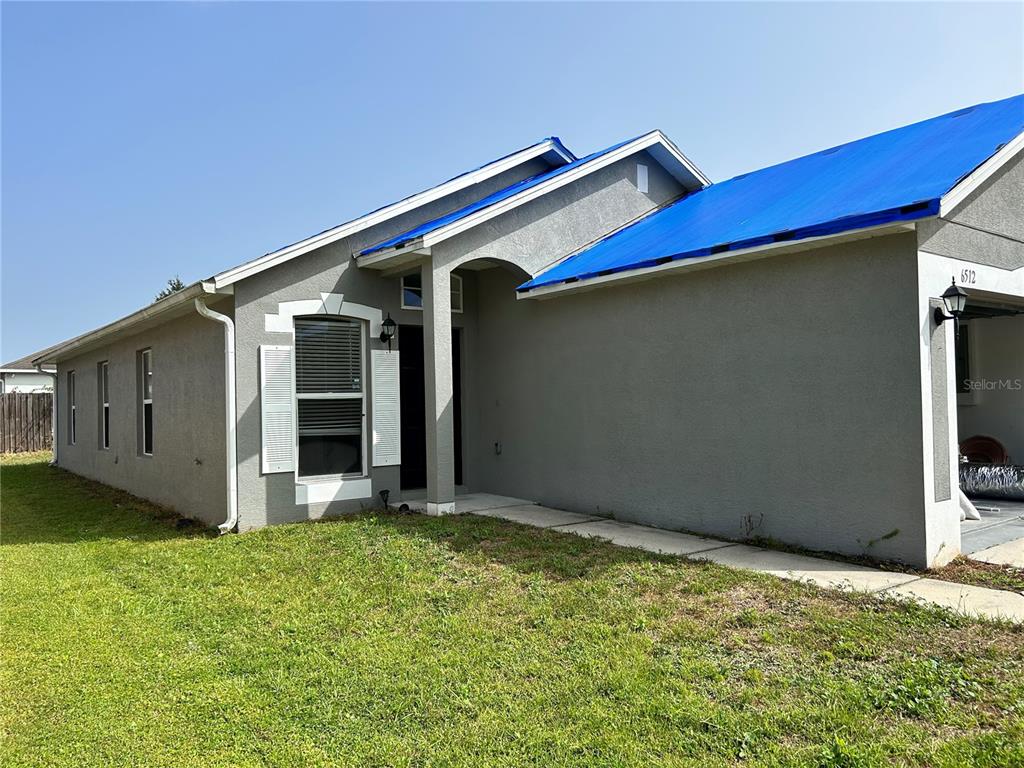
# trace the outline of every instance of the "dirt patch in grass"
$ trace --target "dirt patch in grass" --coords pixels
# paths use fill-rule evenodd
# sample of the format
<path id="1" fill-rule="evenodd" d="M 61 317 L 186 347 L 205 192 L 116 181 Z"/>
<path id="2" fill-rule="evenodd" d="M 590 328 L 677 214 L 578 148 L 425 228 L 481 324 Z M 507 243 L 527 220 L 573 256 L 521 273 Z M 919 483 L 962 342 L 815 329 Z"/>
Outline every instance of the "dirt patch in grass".
<path id="1" fill-rule="evenodd" d="M 961 556 L 942 568 L 930 570 L 921 574 L 932 578 L 965 584 L 1012 591 L 1024 594 L 1024 569 L 1003 565 L 991 564 L 973 560 L 967 557 Z"/>
<path id="2" fill-rule="evenodd" d="M 840 562 L 845 562 L 891 572 L 904 573 L 969 585 L 1012 591 L 1024 594 L 1024 569 L 1007 566 L 984 563 L 960 556 L 944 567 L 935 569 L 918 569 L 901 563 L 889 561 L 876 561 L 867 557 L 842 555 L 835 553 L 817 551 L 769 539 L 759 538 L 746 542 L 754 545 L 770 549 Z"/>

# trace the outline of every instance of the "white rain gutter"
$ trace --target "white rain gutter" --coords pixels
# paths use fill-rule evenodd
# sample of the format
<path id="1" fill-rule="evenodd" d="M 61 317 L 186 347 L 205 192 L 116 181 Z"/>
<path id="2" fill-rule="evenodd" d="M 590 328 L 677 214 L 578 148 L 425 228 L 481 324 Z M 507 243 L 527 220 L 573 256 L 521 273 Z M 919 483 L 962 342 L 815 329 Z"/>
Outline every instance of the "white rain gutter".
<path id="1" fill-rule="evenodd" d="M 58 447 L 57 426 L 58 422 L 57 409 L 57 393 L 58 375 L 56 371 L 52 372 L 43 370 L 42 363 L 35 364 L 35 369 L 41 374 L 52 376 L 53 382 L 53 388 L 51 396 L 51 441 L 53 457 L 49 466 L 57 466 L 58 462 L 57 455 Z"/>
<path id="2" fill-rule="evenodd" d="M 233 531 L 238 523 L 238 503 L 237 480 L 236 439 L 235 355 L 235 329 L 232 319 L 207 307 L 202 297 L 196 297 L 194 301 L 197 312 L 203 317 L 220 323 L 224 326 L 225 364 L 225 423 L 227 487 L 227 500 L 228 516 L 226 521 L 217 527 L 221 534 Z"/>

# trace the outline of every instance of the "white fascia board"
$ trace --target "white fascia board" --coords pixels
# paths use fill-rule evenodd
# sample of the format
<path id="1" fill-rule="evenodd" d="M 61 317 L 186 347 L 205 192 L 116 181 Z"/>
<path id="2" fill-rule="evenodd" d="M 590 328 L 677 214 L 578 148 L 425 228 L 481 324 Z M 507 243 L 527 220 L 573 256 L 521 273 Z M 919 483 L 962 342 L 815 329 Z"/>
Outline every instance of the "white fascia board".
<path id="1" fill-rule="evenodd" d="M 939 216 L 944 218 L 948 216 L 974 192 L 1005 165 L 1017 156 L 1024 147 L 1024 132 L 1007 143 L 997 152 L 962 180 L 941 198 Z"/>
<path id="2" fill-rule="evenodd" d="M 690 160 L 684 155 L 670 138 L 658 129 L 653 132 L 660 138 L 659 144 L 653 146 L 648 150 L 673 177 L 689 190 L 689 189 L 695 179 L 699 188 L 710 186 L 713 182 Z M 670 162 L 666 162 L 666 158 L 660 157 L 661 153 L 667 153 L 685 172 L 680 173 L 673 169 Z"/>
<path id="3" fill-rule="evenodd" d="M 661 131 L 654 131 L 619 148 L 548 180 L 427 234 L 422 238 L 421 246 L 429 247 L 498 216 L 506 212 L 574 182 L 588 175 L 615 163 L 638 152 L 654 146 L 664 146 Z"/>
<path id="4" fill-rule="evenodd" d="M 398 249 L 371 254 L 361 257 L 357 257 L 357 262 L 360 267 L 370 267 L 379 269 L 390 268 L 397 265 L 418 260 L 421 257 L 429 257 L 432 253 L 430 247 L 421 247 L 418 239 Z M 404 258 L 398 260 L 400 256 Z"/>
<path id="5" fill-rule="evenodd" d="M 496 161 L 366 215 L 315 235 L 218 274 L 211 278 L 218 290 L 240 280 L 373 226 L 486 180 L 530 160 L 554 153 L 566 163 L 572 162 L 575 158 L 550 138 L 502 159 Z"/>
<path id="6" fill-rule="evenodd" d="M 94 330 L 46 349 L 33 358 L 33 364 L 52 363 L 67 357 L 79 350 L 92 346 L 102 340 L 130 330 L 142 322 L 153 319 L 193 302 L 196 297 L 217 292 L 212 282 L 206 281 L 198 281 L 177 292 L 135 312 Z"/>
<path id="7" fill-rule="evenodd" d="M 650 267 L 638 268 L 571 282 L 537 287 L 525 292 L 516 292 L 517 299 L 542 299 L 555 296 L 581 292 L 615 283 L 628 283 L 654 278 L 666 273 L 689 271 L 718 266 L 724 263 L 746 261 L 772 255 L 776 252 L 792 252 L 809 249 L 822 245 L 885 235 L 914 230 L 917 222 L 927 219 L 920 219 L 913 222 L 887 223 L 850 231 L 797 240 L 774 243 L 699 257 L 685 258 Z"/>
<path id="8" fill-rule="evenodd" d="M 643 150 L 667 153 L 690 168 L 689 161 L 671 145 L 660 131 L 655 130 L 613 151 L 595 158 L 572 169 L 503 200 L 473 213 L 414 240 L 393 249 L 356 257 L 359 267 L 378 266 L 388 261 L 393 257 L 424 248 L 428 248 L 533 200 L 574 182 L 590 174 Z M 699 171 L 695 171 L 694 178 L 699 189 L 711 183 Z"/>

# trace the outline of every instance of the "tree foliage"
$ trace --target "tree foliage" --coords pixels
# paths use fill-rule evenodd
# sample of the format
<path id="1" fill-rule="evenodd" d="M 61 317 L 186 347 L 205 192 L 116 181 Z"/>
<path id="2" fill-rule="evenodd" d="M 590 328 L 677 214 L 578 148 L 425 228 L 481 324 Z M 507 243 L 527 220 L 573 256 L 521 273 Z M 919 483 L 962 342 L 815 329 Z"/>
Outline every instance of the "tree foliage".
<path id="1" fill-rule="evenodd" d="M 186 286 L 177 274 L 175 276 L 167 281 L 167 285 L 154 297 L 154 302 L 167 297 L 185 288 Z"/>

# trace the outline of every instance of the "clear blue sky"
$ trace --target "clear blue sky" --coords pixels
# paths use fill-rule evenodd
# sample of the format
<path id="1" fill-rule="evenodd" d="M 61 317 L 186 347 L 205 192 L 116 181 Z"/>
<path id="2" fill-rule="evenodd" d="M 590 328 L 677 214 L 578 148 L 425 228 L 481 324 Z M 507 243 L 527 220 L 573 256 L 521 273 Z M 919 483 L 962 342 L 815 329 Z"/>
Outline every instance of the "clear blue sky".
<path id="1" fill-rule="evenodd" d="M 2 21 L 2 359 L 12 360 L 145 306 L 174 273 L 191 282 L 378 207 L 548 135 L 556 134 L 580 155 L 658 126 L 714 180 L 957 108 L 1024 92 L 1024 12 L 1021 4 L 551 4 L 4 3 Z"/>

